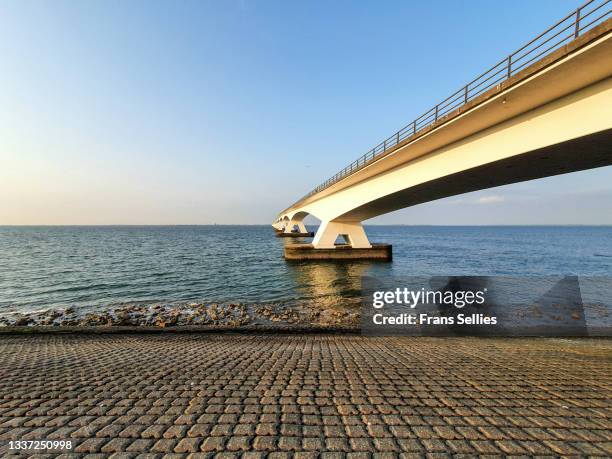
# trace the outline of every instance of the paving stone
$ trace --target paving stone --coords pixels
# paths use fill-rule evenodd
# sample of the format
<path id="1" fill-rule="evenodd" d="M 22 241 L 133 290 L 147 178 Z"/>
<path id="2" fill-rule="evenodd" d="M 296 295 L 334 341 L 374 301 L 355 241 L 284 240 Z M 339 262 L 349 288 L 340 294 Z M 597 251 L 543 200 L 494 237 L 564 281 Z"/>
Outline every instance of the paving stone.
<path id="1" fill-rule="evenodd" d="M 156 452 L 163 453 L 169 452 L 173 451 L 176 444 L 178 440 L 172 439 L 161 439 L 156 441 L 151 447 L 151 452 L 156 453 Z"/>
<path id="2" fill-rule="evenodd" d="M 149 451 L 151 447 L 155 442 L 154 440 L 141 439 L 132 440 L 132 441 L 125 451 L 132 452 L 137 452 L 137 453 Z"/>
<path id="3" fill-rule="evenodd" d="M 390 438 L 373 438 L 373 442 L 377 450 L 383 452 L 396 452 L 401 451 L 397 443 L 394 439 Z"/>
<path id="4" fill-rule="evenodd" d="M 253 441 L 253 446 L 255 450 L 266 451 L 272 451 L 276 450 L 276 438 L 271 436 L 256 436 Z"/>
<path id="5" fill-rule="evenodd" d="M 233 451 L 247 451 L 251 449 L 250 444 L 251 438 L 248 436 L 234 436 L 229 438 L 227 442 L 226 449 Z"/>
<path id="6" fill-rule="evenodd" d="M 420 441 L 416 439 L 405 439 L 401 438 L 396 440 L 401 450 L 405 452 L 424 452 L 424 448 Z"/>
<path id="7" fill-rule="evenodd" d="M 369 438 L 352 438 L 349 440 L 350 450 L 360 452 L 369 452 L 374 451 L 374 446 Z"/>
<path id="8" fill-rule="evenodd" d="M 197 438 L 184 438 L 179 441 L 173 450 L 177 453 L 182 453 L 199 452 L 199 446 L 202 442 L 202 438 Z"/>
<path id="9" fill-rule="evenodd" d="M 243 459 L 261 459 L 265 458 L 265 453 L 259 452 L 250 451 L 248 452 L 243 453 L 242 458 Z"/>
<path id="10" fill-rule="evenodd" d="M 123 438 L 139 438 L 142 431 L 143 432 L 146 428 L 146 426 L 140 425 L 131 425 L 122 430 L 118 435 Z"/>
<path id="11" fill-rule="evenodd" d="M 106 453 L 122 452 L 126 450 L 127 446 L 131 444 L 132 440 L 125 438 L 113 438 L 100 449 L 101 452 Z"/>
<path id="12" fill-rule="evenodd" d="M 346 455 L 345 453 L 341 452 L 323 452 L 319 455 L 321 459 L 344 459 Z"/>
<path id="13" fill-rule="evenodd" d="M 371 457 L 374 459 L 396 459 L 398 455 L 396 454 L 398 453 L 386 452 L 374 452 Z"/>
<path id="14" fill-rule="evenodd" d="M 292 437 L 288 436 L 281 436 L 278 440 L 278 448 L 284 451 L 297 451 L 301 450 L 301 437 L 295 436 Z"/>
<path id="15" fill-rule="evenodd" d="M 444 452 L 448 450 L 446 443 L 440 439 L 421 439 L 421 443 L 425 448 L 427 452 Z"/>
<path id="16" fill-rule="evenodd" d="M 309 452 L 299 451 L 294 453 L 293 457 L 295 458 L 293 459 L 317 459 L 319 456 L 319 454 L 315 452 Z"/>
<path id="17" fill-rule="evenodd" d="M 163 438 L 168 438 L 166 439 L 175 438 L 181 438 L 185 436 L 188 429 L 188 427 L 186 426 L 172 425 L 174 426 L 169 426 L 163 434 Z"/>
<path id="18" fill-rule="evenodd" d="M 236 453 L 231 453 L 227 452 L 223 451 L 225 452 L 215 454 L 213 457 L 216 459 L 238 459 L 240 456 L 240 454 Z"/>
<path id="19" fill-rule="evenodd" d="M 280 435 L 282 436 L 286 436 L 297 437 L 301 436 L 302 430 L 302 426 L 298 424 L 281 424 L 280 429 Z M 243 429 L 249 431 L 247 432 L 251 432 L 251 430 Z M 240 424 L 237 428 L 241 426 Z"/>
<path id="20" fill-rule="evenodd" d="M 322 438 L 314 437 L 306 437 L 302 439 L 302 445 L 304 450 L 309 451 L 320 451 L 325 448 L 325 444 Z"/>
<path id="21" fill-rule="evenodd" d="M 264 335 L 253 334 L 75 335 L 0 335 L 0 373 L 9 376 L 0 378 L 0 456 L 5 455 L 7 440 L 71 440 L 75 447 L 63 457 L 211 457 L 347 457 L 354 458 L 428 457 L 573 456 L 612 457 L 612 387 L 604 375 L 611 374 L 612 341 L 594 339 L 549 340 L 545 339 L 405 338 L 365 338 L 354 335 Z"/>
<path id="22" fill-rule="evenodd" d="M 553 441 L 547 440 L 542 443 L 552 449 L 555 452 L 561 455 L 580 455 L 581 451 L 573 447 L 570 443 L 559 441 Z"/>
<path id="23" fill-rule="evenodd" d="M 104 444 L 108 442 L 108 439 L 103 439 L 91 438 L 86 440 L 75 448 L 73 449 L 77 453 L 90 453 L 99 452 Z"/>
<path id="24" fill-rule="evenodd" d="M 141 432 L 140 437 L 147 439 L 158 439 L 163 437 L 163 433 L 167 430 L 169 426 L 165 425 L 158 424 L 154 424 L 147 427 Z"/>
<path id="25" fill-rule="evenodd" d="M 269 453 L 267 457 L 273 459 L 289 459 L 294 458 L 292 454 L 288 452 L 280 452 L 276 451 L 278 452 L 273 452 Z"/>
<path id="26" fill-rule="evenodd" d="M 227 436 L 231 435 L 234 428 L 234 426 L 230 424 L 217 424 L 211 426 L 210 435 L 213 436 Z"/>

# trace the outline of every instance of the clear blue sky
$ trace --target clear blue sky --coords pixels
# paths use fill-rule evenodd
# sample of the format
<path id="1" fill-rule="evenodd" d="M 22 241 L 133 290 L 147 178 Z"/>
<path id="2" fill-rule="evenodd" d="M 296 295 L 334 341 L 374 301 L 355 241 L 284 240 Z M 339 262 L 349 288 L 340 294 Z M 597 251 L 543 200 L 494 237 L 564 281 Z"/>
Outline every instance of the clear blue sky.
<path id="1" fill-rule="evenodd" d="M 345 1 L 323 2 L 273 1 L 3 1 L 0 7 L 0 224 L 107 224 L 270 223 L 276 213 L 375 144 L 575 8 L 576 0 L 500 1 Z M 474 193 L 419 206 L 374 219 L 372 223 L 444 224 L 539 223 L 612 223 L 612 171 L 608 168 Z"/>

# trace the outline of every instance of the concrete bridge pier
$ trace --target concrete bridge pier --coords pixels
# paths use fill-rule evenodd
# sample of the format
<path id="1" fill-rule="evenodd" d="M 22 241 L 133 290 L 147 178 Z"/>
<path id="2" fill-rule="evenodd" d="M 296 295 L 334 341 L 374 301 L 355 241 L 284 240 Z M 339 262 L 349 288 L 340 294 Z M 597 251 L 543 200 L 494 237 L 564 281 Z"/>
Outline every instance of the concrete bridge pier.
<path id="1" fill-rule="evenodd" d="M 288 227 L 289 227 L 289 231 L 293 230 L 297 227 L 298 232 L 301 233 L 308 233 L 308 232 L 303 222 L 304 221 L 301 221 L 291 220 Z"/>
<path id="2" fill-rule="evenodd" d="M 361 222 L 357 221 L 349 222 L 323 221 L 317 231 L 312 244 L 296 244 L 286 245 L 284 249 L 284 257 L 288 260 L 380 260 L 389 261 L 392 257 L 392 246 L 388 244 L 374 244 L 370 243 Z M 344 243 L 337 244 L 336 241 L 339 236 L 344 239 Z"/>
<path id="3" fill-rule="evenodd" d="M 314 237 L 314 232 L 309 232 L 305 226 L 303 221 L 303 217 L 301 218 L 294 217 L 290 219 L 286 217 L 283 221 L 284 225 L 281 232 L 277 232 L 277 237 Z M 297 229 L 297 231 L 294 230 Z"/>
<path id="4" fill-rule="evenodd" d="M 344 238 L 345 242 L 353 248 L 368 249 L 372 247 L 368 239 L 361 222 L 342 222 L 329 221 L 322 222 L 316 234 L 312 244 L 315 249 L 333 249 L 337 246 L 335 243 L 339 235 Z"/>

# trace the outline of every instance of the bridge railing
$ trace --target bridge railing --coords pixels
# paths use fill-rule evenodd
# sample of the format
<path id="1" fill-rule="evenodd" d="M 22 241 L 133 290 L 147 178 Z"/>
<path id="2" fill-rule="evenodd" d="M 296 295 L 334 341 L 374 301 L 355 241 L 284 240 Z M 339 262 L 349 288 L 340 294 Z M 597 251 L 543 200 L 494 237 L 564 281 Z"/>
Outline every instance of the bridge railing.
<path id="1" fill-rule="evenodd" d="M 374 147 L 365 154 L 319 185 L 299 200 L 305 199 L 325 189 L 361 169 L 389 151 L 406 139 L 415 135 L 424 129 L 430 126 L 446 115 L 454 111 L 495 86 L 508 79 L 522 70 L 603 22 L 612 14 L 610 4 L 611 0 L 590 0 L 562 19 L 526 44 L 503 59 L 445 99 L 415 119 L 410 123 Z"/>

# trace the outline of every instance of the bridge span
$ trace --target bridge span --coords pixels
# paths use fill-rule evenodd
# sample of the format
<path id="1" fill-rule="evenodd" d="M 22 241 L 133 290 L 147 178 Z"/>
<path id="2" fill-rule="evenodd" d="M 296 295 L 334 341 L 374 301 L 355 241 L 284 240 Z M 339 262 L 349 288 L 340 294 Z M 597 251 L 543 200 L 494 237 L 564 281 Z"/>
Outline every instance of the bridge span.
<path id="1" fill-rule="evenodd" d="M 364 220 L 409 206 L 464 193 L 512 183 L 605 166 L 612 165 L 612 23 L 610 1 L 590 1 L 402 129 L 280 213 L 272 225 L 279 231 L 307 233 L 303 220 L 310 214 L 322 221 L 312 241 L 311 249 L 335 249 L 337 236 L 343 236 L 347 245 L 354 249 L 368 249 L 372 247 L 362 225 Z"/>

